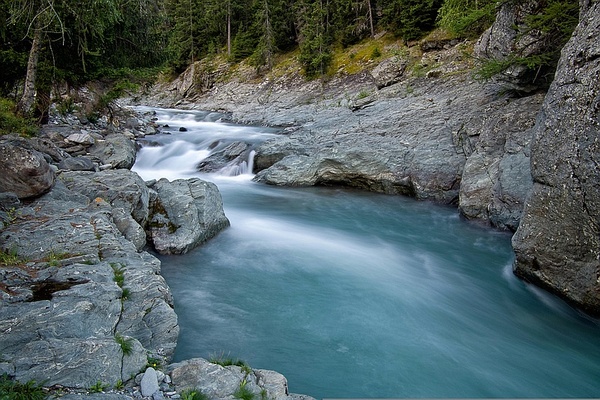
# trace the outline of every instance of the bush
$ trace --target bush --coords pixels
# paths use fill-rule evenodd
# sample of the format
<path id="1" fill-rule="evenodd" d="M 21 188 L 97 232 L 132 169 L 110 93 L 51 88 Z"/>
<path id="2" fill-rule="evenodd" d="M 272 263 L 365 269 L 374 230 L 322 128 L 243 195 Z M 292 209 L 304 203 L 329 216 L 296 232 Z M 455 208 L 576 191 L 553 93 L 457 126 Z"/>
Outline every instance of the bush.
<path id="1" fill-rule="evenodd" d="M 22 383 L 10 379 L 7 374 L 0 375 L 0 400 L 43 400 L 46 396 L 46 395 L 42 387 L 33 381 L 29 381 L 26 383 Z"/>
<path id="2" fill-rule="evenodd" d="M 11 134 L 16 134 L 29 137 L 34 136 L 39 130 L 34 120 L 20 117 L 15 114 L 15 103 L 11 100 L 4 98 L 0 98 L 0 135 Z"/>

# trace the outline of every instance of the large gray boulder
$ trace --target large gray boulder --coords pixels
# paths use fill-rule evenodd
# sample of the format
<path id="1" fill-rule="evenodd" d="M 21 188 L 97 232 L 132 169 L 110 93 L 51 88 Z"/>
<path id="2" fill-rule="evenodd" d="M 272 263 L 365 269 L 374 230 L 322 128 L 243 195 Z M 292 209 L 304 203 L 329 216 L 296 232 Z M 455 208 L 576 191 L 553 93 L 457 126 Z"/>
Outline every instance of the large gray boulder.
<path id="1" fill-rule="evenodd" d="M 196 358 L 169 365 L 168 370 L 175 386 L 178 391 L 189 389 L 198 391 L 212 399 L 219 400 L 231 399 L 240 395 L 235 393 L 243 388 L 257 397 L 278 400 L 289 400 L 301 398 L 308 400 L 315 400 L 311 397 L 295 395 L 288 392 L 288 386 L 286 378 L 275 371 L 228 366 L 224 367 L 210 362 L 201 358 Z"/>
<path id="2" fill-rule="evenodd" d="M 512 240 L 516 255 L 515 274 L 551 291 L 590 313 L 600 316 L 600 227 L 600 121 L 598 117 L 600 110 L 600 46 L 600 3 L 583 1 L 580 23 L 568 44 L 563 49 L 555 80 L 547 95 L 535 129 L 532 146 L 531 167 L 534 184 L 532 192 L 525 206 L 521 223 Z"/>
<path id="3" fill-rule="evenodd" d="M 221 196 L 215 184 L 195 178 L 185 180 L 179 179 L 171 182 L 163 178 L 155 183 L 150 187 L 155 191 L 150 204 L 151 218 L 148 224 L 148 235 L 156 250 L 162 254 L 180 254 L 185 253 L 214 236 L 229 225 L 229 221 L 224 214 Z"/>
<path id="4" fill-rule="evenodd" d="M 100 160 L 101 164 L 108 165 L 115 169 L 129 169 L 134 165 L 136 157 L 136 150 L 134 142 L 122 134 L 113 133 L 106 136 L 101 140 L 97 140 L 89 149 L 90 154 Z"/>
<path id="5" fill-rule="evenodd" d="M 133 217 L 139 224 L 143 226 L 148 218 L 149 214 L 148 203 L 149 205 L 149 192 L 145 182 L 134 172 L 127 170 L 107 170 L 102 172 L 65 171 L 60 174 L 59 179 L 70 189 L 86 196 L 89 200 L 102 199 L 110 203 L 113 207 L 122 208 L 125 212 Z"/>
<path id="6" fill-rule="evenodd" d="M 11 192 L 15 194 L 20 198 L 30 198 L 39 196 L 46 192 L 53 186 L 55 178 L 55 173 L 46 160 L 43 154 L 35 150 L 21 146 L 19 139 L 13 140 L 7 138 L 0 142 L 0 178 L 0 192 Z"/>

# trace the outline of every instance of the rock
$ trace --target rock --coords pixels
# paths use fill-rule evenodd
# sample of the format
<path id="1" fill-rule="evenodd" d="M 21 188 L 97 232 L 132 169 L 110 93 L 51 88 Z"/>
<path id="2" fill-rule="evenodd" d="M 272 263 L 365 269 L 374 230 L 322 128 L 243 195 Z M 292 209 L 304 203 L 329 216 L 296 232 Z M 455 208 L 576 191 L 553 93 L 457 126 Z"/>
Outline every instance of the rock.
<path id="1" fill-rule="evenodd" d="M 12 142 L 9 140 L 5 139 L 0 142 L 0 172 L 0 192 L 11 192 L 16 194 L 20 199 L 36 197 L 41 195 L 46 192 L 53 186 L 55 178 L 55 174 L 42 154 L 37 151 L 27 149 L 23 147 L 19 146 L 18 142 Z"/>
<path id="2" fill-rule="evenodd" d="M 200 162 L 197 166 L 197 170 L 203 172 L 216 172 L 230 165 L 238 165 L 247 160 L 250 150 L 250 145 L 247 143 L 237 141 L 239 142 L 234 142 L 227 145 L 221 149 L 214 149 L 211 155 Z"/>
<path id="3" fill-rule="evenodd" d="M 145 372 L 143 376 L 140 384 L 141 388 L 141 392 L 144 397 L 152 396 L 156 392 L 159 390 L 159 386 L 158 381 L 156 370 L 152 367 L 148 367 Z"/>
<path id="4" fill-rule="evenodd" d="M 95 140 L 89 133 L 85 132 L 86 133 L 77 133 L 69 135 L 65 140 L 69 142 L 86 146 L 95 144 Z"/>
<path id="5" fill-rule="evenodd" d="M 548 53 L 554 50 L 551 30 L 545 31 L 528 29 L 525 20 L 527 16 L 538 14 L 547 3 L 539 0 L 526 0 L 518 2 L 503 2 L 497 12 L 495 21 L 492 25 L 480 38 L 474 47 L 475 58 L 504 61 L 511 57 L 525 58 Z M 541 86 L 545 86 L 549 83 L 542 78 L 548 74 L 553 75 L 551 70 L 546 69 L 533 71 L 526 66 L 514 64 L 496 78 L 512 89 L 527 92 L 532 92 Z"/>
<path id="6" fill-rule="evenodd" d="M 408 60 L 397 57 L 393 57 L 382 62 L 375 67 L 371 72 L 372 75 L 376 83 L 378 89 L 386 87 L 399 82 L 402 78 L 408 64 Z"/>
<path id="7" fill-rule="evenodd" d="M 134 172 L 126 170 L 107 170 L 98 172 L 74 172 L 66 171 L 60 174 L 60 180 L 63 181 L 68 188 L 83 194 L 91 201 L 100 198 L 110 203 L 113 207 L 122 209 L 134 218 L 139 224 L 143 226 L 148 218 L 149 212 L 148 208 L 149 200 L 149 194 L 148 189 L 144 181 Z"/>
<path id="8" fill-rule="evenodd" d="M 50 386 L 56 384 L 83 389 L 89 388 L 99 382 L 113 386 L 118 380 L 125 381 L 146 365 L 148 354 L 169 358 L 173 353 L 178 332 L 177 319 L 172 307 L 172 299 L 167 285 L 159 274 L 160 262 L 148 253 L 139 253 L 133 244 L 124 238 L 113 222 L 112 205 L 100 199 L 92 200 L 67 188 L 62 181 L 58 181 L 51 191 L 16 210 L 21 216 L 0 232 L 0 250 L 12 250 L 21 258 L 29 260 L 28 264 L 2 266 L 0 277 L 2 304 L 0 311 L 0 352 L 4 369 L 23 382 L 34 380 Z M 115 268 L 122 269 L 124 277 L 122 287 L 115 282 Z M 121 342 L 127 342 L 131 349 L 125 355 Z M 69 172 L 70 176 L 91 174 L 84 172 Z M 125 288 L 129 295 L 123 297 Z"/>
<path id="9" fill-rule="evenodd" d="M 135 162 L 136 149 L 133 141 L 124 137 L 123 135 L 113 133 L 106 136 L 103 141 L 97 141 L 94 145 L 90 147 L 89 151 L 91 155 L 98 158 L 101 164 L 109 164 L 116 169 L 130 169 Z"/>
<path id="10" fill-rule="evenodd" d="M 123 208 L 112 208 L 112 218 L 116 226 L 126 239 L 133 243 L 138 251 L 142 250 L 146 244 L 146 236 L 144 228 L 127 212 Z"/>
<path id="11" fill-rule="evenodd" d="M 223 367 L 209 362 L 201 358 L 196 358 L 169 365 L 167 370 L 170 374 L 177 390 L 181 391 L 185 389 L 197 390 L 213 399 L 230 399 L 242 385 L 256 396 L 260 396 L 263 391 L 268 399 L 281 400 L 289 400 L 296 397 L 288 393 L 287 381 L 284 376 L 274 371 L 262 370 L 249 370 L 234 366 Z M 306 400 L 313 400 L 313 398 L 306 396 Z"/>
<path id="12" fill-rule="evenodd" d="M 521 223 L 513 238 L 516 260 L 514 267 L 515 273 L 526 280 L 554 292 L 571 303 L 594 315 L 600 315 L 600 282 L 597 277 L 600 270 L 600 166 L 600 87 L 598 79 L 600 75 L 600 43 L 597 39 L 600 34 L 600 2 L 588 2 L 586 7 L 582 7 L 580 22 L 571 39 L 563 49 L 556 76 L 543 104 L 534 133 L 531 154 L 531 169 L 534 182 L 532 192 L 526 203 Z"/>
<path id="13" fill-rule="evenodd" d="M 532 131 L 539 108 L 543 100 L 543 95 L 536 95 L 525 98 L 516 99 L 506 104 L 492 103 L 484 109 L 484 118 L 476 117 L 463 125 L 455 140 L 469 140 L 474 147 L 466 162 L 461 181 L 459 203 L 459 211 L 469 219 L 488 220 L 494 226 L 515 231 L 518 226 L 524 203 L 532 185 L 529 166 L 530 143 Z"/>
<path id="14" fill-rule="evenodd" d="M 95 171 L 96 166 L 89 158 L 83 157 L 67 157 L 62 160 L 57 164 L 58 168 L 62 170 L 75 171 Z"/>
<path id="15" fill-rule="evenodd" d="M 20 205 L 20 201 L 18 197 L 15 193 L 9 192 L 0 192 L 0 210 L 4 210 L 7 211 L 15 208 L 19 206 Z"/>
<path id="16" fill-rule="evenodd" d="M 180 254 L 185 253 L 212 237 L 230 224 L 224 213 L 221 196 L 215 184 L 195 178 L 185 180 L 180 179 L 170 182 L 166 179 L 159 180 L 151 187 L 156 193 L 150 205 L 151 215 L 148 225 L 148 235 L 157 251 L 162 254 Z"/>

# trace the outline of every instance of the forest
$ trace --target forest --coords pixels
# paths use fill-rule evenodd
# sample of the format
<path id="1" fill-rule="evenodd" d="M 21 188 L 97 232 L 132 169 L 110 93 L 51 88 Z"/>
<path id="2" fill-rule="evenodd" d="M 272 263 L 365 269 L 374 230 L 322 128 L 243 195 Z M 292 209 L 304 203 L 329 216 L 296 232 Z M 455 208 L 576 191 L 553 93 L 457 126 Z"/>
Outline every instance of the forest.
<path id="1" fill-rule="evenodd" d="M 475 38 L 493 23 L 498 7 L 504 2 L 513 0 L 191 0 L 0 0 L 0 72 L 0 97 L 13 99 L 20 115 L 33 115 L 48 106 L 53 85 L 58 82 L 76 86 L 92 80 L 137 76 L 147 80 L 162 70 L 176 75 L 194 61 L 215 55 L 224 55 L 231 64 L 245 59 L 259 70 L 267 70 L 272 67 L 277 54 L 295 51 L 307 78 L 314 78 L 326 74 L 334 52 L 383 32 L 391 33 L 406 44 L 422 38 L 434 29 L 441 29 L 451 38 Z M 528 22 L 530 28 L 552 33 L 554 53 L 532 60 L 515 59 L 510 62 L 531 63 L 534 68 L 540 63 L 552 63 L 577 22 L 579 0 L 541 0 L 538 13 L 533 15 Z"/>

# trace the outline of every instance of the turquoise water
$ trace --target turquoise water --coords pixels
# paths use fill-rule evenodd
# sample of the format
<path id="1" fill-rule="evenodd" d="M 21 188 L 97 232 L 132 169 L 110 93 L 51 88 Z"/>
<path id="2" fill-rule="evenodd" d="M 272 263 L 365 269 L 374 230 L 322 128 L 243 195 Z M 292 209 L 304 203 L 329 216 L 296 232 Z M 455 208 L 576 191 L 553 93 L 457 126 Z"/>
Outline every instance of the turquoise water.
<path id="1" fill-rule="evenodd" d="M 214 175 L 202 177 L 218 184 L 232 226 L 194 252 L 180 256 L 161 256 L 164 275 L 172 289 L 181 329 L 175 360 L 222 355 L 243 359 L 253 367 L 278 370 L 288 378 L 290 391 L 320 398 L 367 397 L 598 397 L 600 393 L 600 331 L 598 321 L 585 317 L 552 296 L 515 278 L 510 270 L 513 259 L 509 234 L 493 231 L 460 219 L 456 210 L 405 198 L 329 188 L 285 189 L 251 183 L 249 175 L 226 177 Z M 198 175 L 179 157 L 184 147 L 187 154 L 204 134 L 214 135 L 214 124 L 205 132 L 201 123 L 185 135 L 197 138 L 187 146 L 169 147 L 183 137 L 164 137 L 166 147 L 141 150 L 135 169 L 146 179 Z M 217 128 L 226 136 L 227 126 Z M 169 112 L 160 118 L 174 118 Z"/>

